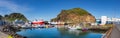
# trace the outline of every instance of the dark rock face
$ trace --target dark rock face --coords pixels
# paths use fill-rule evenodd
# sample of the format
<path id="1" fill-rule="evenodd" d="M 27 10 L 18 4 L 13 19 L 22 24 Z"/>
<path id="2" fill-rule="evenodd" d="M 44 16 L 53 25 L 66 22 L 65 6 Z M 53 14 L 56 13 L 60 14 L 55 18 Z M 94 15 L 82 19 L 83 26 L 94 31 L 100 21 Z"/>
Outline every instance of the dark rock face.
<path id="1" fill-rule="evenodd" d="M 21 36 L 15 33 L 18 31 L 21 31 L 19 30 L 20 28 L 13 27 L 12 25 L 6 25 L 4 26 L 0 26 L 1 27 L 0 30 L 1 31 L 6 34 L 13 36 L 15 38 L 27 38 L 22 36 Z"/>
<path id="2" fill-rule="evenodd" d="M 2 20 L 3 16 L 1 14 L 0 16 L 0 20 Z"/>
<path id="3" fill-rule="evenodd" d="M 66 10 L 62 10 L 60 14 L 55 18 L 54 18 L 50 20 L 55 22 L 58 21 L 66 22 L 70 22 L 75 24 L 83 22 L 95 22 L 95 17 L 91 14 L 84 10 L 80 8 L 74 8 L 72 9 Z"/>

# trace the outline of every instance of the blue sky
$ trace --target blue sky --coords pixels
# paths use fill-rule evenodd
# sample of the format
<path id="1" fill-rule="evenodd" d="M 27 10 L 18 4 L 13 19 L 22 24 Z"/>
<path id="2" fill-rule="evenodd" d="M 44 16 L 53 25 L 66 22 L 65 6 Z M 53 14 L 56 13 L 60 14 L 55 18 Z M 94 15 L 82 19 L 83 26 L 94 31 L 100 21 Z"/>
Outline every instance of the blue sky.
<path id="1" fill-rule="evenodd" d="M 86 10 L 90 13 L 97 18 L 100 18 L 100 16 L 105 16 L 112 17 L 116 16 L 114 17 L 120 18 L 120 0 L 0 0 L 0 15 L 11 14 L 9 13 L 16 12 L 21 13 L 25 15 L 29 20 L 40 19 L 48 20 L 48 21 L 53 18 L 57 16 L 61 11 L 61 10 L 66 9 L 64 10 L 75 8 L 82 8 Z"/>

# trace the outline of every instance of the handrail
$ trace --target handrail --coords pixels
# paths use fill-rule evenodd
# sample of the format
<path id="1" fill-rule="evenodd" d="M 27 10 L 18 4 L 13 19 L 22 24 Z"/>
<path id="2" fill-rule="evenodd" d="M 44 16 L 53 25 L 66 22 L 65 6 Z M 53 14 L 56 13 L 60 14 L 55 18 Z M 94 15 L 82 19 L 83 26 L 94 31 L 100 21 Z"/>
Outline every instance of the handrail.
<path id="1" fill-rule="evenodd" d="M 114 27 L 114 26 L 110 28 L 105 34 L 107 34 L 102 38 L 110 38 L 110 35 Z"/>

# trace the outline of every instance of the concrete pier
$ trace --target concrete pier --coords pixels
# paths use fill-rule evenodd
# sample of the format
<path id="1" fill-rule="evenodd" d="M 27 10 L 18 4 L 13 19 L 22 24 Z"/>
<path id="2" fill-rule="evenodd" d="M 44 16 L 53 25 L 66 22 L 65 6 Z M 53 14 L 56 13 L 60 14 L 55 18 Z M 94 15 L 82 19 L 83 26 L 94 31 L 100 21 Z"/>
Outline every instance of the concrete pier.
<path id="1" fill-rule="evenodd" d="M 115 26 L 112 31 L 110 35 L 110 38 L 120 38 L 120 24 L 115 24 Z"/>
<path id="2" fill-rule="evenodd" d="M 8 38 L 8 35 L 1 32 L 0 33 L 0 38 Z"/>
<path id="3" fill-rule="evenodd" d="M 114 24 L 113 28 L 110 29 L 103 38 L 120 38 L 120 24 Z"/>

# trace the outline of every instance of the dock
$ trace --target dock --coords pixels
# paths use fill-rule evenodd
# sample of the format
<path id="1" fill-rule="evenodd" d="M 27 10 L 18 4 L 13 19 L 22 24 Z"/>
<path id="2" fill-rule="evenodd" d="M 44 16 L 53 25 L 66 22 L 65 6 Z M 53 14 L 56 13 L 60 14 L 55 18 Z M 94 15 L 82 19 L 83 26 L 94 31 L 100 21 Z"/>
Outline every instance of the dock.
<path id="1" fill-rule="evenodd" d="M 0 32 L 0 38 L 8 38 L 8 35 L 2 32 Z"/>
<path id="2" fill-rule="evenodd" d="M 115 26 L 112 31 L 110 35 L 110 38 L 120 38 L 120 24 L 115 24 Z"/>
<path id="3" fill-rule="evenodd" d="M 120 38 L 120 24 L 114 24 L 113 28 L 112 28 L 108 31 L 107 31 L 106 35 L 102 38 Z"/>

